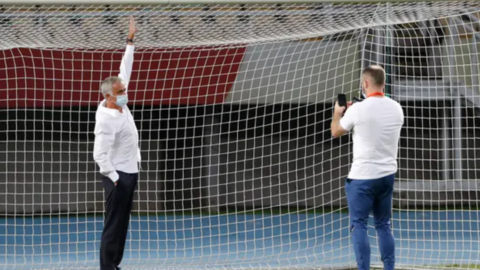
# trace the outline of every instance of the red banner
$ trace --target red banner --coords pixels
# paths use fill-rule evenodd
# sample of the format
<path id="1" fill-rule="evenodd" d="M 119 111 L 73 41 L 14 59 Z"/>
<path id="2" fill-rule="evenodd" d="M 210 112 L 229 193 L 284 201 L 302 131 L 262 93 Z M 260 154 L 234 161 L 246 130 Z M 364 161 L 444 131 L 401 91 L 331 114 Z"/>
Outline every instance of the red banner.
<path id="1" fill-rule="evenodd" d="M 81 106 L 96 105 L 101 101 L 100 84 L 105 77 L 118 75 L 123 52 L 118 51 L 43 50 L 37 49 L 18 48 L 0 51 L 0 108 Z M 158 105 L 163 104 L 211 104 L 223 102 L 228 94 L 237 76 L 245 51 L 245 46 L 235 48 L 213 48 L 181 49 L 146 51 L 136 51 L 134 65 L 130 83 L 128 88 L 130 104 Z"/>

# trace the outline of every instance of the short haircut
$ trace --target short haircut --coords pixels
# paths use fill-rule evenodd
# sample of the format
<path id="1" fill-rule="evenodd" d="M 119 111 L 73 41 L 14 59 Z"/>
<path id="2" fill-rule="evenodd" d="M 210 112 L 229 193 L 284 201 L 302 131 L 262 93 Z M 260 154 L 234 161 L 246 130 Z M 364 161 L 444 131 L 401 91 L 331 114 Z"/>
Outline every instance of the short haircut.
<path id="1" fill-rule="evenodd" d="M 371 80 L 374 85 L 379 87 L 384 85 L 385 83 L 386 77 L 384 69 L 381 66 L 377 65 L 372 65 L 364 69 L 362 76 L 368 75 L 372 80 Z"/>
<path id="2" fill-rule="evenodd" d="M 113 84 L 117 83 L 118 82 L 123 82 L 121 78 L 116 76 L 112 76 L 107 78 L 101 83 L 101 92 L 105 98 L 106 93 L 112 95 L 113 88 Z"/>

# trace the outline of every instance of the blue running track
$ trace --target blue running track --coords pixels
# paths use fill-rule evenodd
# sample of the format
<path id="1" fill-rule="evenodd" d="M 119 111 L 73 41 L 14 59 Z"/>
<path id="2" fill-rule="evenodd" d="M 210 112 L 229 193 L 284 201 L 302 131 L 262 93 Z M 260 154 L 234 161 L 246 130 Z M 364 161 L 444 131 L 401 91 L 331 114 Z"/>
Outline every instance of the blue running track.
<path id="1" fill-rule="evenodd" d="M 321 214 L 281 214 L 277 215 L 237 214 L 202 216 L 157 215 L 132 217 L 129 238 L 123 263 L 123 269 L 212 268 L 232 269 L 237 268 L 297 267 L 302 268 L 341 266 L 354 266 L 354 259 L 351 247 L 348 226 L 348 214 L 334 212 Z M 98 251 L 103 221 L 101 217 L 80 217 L 0 218 L 0 269 L 6 270 L 25 269 L 98 269 Z M 393 221 L 398 265 L 413 265 L 480 264 L 480 243 L 479 211 L 414 211 L 410 212 L 395 212 Z M 374 229 L 370 230 L 372 249 L 372 263 L 380 265 Z"/>

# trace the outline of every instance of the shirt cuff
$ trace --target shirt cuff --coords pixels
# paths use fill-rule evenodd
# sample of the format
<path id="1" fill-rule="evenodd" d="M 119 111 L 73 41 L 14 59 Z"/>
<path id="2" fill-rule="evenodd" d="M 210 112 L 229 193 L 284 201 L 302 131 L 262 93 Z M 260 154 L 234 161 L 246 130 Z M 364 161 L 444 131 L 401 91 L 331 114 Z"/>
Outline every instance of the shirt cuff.
<path id="1" fill-rule="evenodd" d="M 115 171 L 111 172 L 108 175 L 108 176 L 111 180 L 111 181 L 115 183 L 117 182 L 119 178 L 119 174 Z"/>

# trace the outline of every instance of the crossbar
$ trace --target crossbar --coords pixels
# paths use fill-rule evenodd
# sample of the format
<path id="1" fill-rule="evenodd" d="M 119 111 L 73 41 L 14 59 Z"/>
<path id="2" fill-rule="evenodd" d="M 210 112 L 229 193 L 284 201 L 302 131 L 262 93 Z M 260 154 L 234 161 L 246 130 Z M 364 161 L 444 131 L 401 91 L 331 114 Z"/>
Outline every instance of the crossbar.
<path id="1" fill-rule="evenodd" d="M 159 5 L 182 4 L 268 4 L 283 3 L 287 4 L 302 3 L 336 3 L 338 4 L 343 3 L 347 4 L 364 3 L 388 3 L 411 2 L 438 2 L 442 1 L 446 2 L 450 0 L 437 0 L 433 1 L 417 0 L 139 0 L 134 2 L 136 4 L 154 4 Z M 85 4 L 98 5 L 123 4 L 128 5 L 132 5 L 132 0 L 0 0 L 0 5 L 23 5 L 27 4 L 36 5 L 50 5 L 54 4 L 63 5 Z"/>

